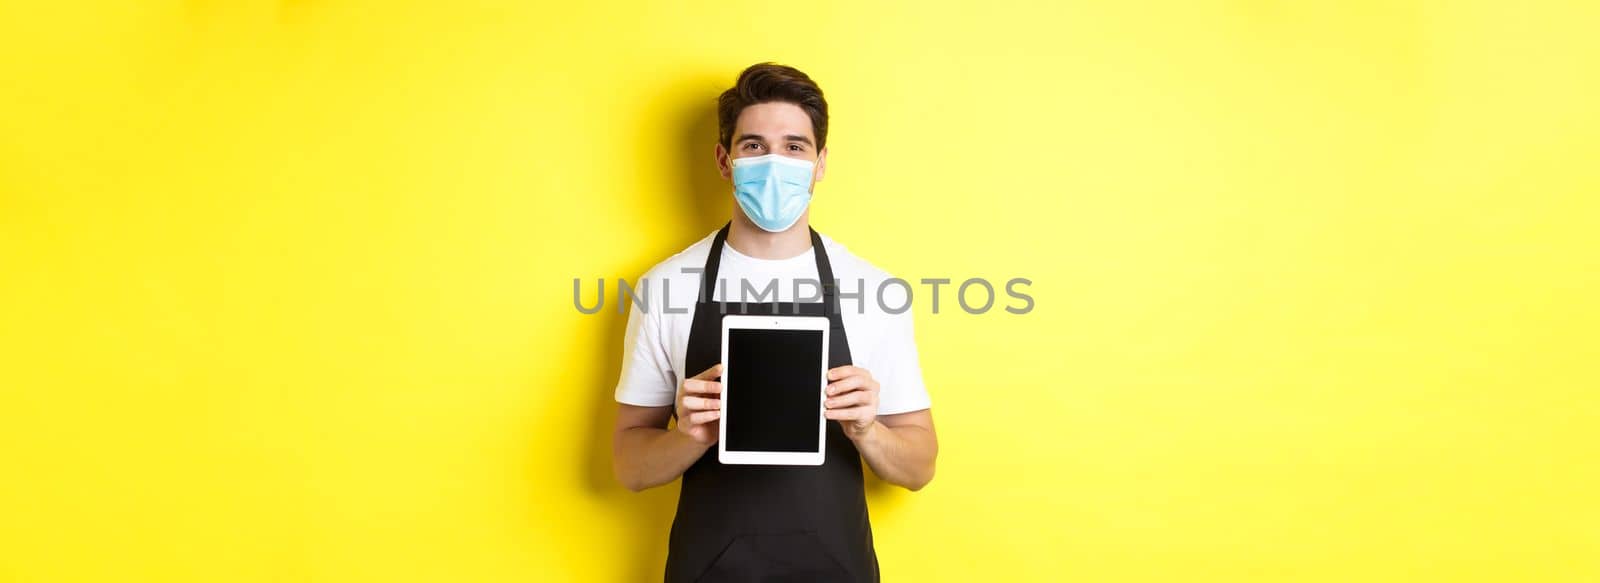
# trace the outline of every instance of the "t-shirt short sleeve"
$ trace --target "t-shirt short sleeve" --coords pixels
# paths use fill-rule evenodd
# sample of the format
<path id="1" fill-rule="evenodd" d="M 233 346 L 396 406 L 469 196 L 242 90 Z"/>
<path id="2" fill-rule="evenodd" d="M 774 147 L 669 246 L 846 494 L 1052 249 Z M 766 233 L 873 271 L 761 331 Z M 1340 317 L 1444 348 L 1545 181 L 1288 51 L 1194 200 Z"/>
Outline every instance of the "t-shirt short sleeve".
<path id="1" fill-rule="evenodd" d="M 676 395 L 676 378 L 663 336 L 659 310 L 642 311 L 636 302 L 630 312 L 624 340 L 621 373 L 615 392 L 615 400 L 624 404 L 655 407 L 673 405 Z"/>
<path id="2" fill-rule="evenodd" d="M 888 315 L 886 328 L 876 347 L 870 371 L 879 384 L 879 403 L 878 414 L 885 415 L 918 411 L 930 408 L 931 402 L 924 383 L 914 336 L 912 312 Z"/>

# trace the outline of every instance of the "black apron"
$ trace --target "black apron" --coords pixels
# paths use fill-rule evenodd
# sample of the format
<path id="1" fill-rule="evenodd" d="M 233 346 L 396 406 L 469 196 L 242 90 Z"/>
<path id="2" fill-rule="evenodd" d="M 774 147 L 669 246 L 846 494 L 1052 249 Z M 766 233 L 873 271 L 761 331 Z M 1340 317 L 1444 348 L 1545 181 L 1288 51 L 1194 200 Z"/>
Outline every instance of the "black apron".
<path id="1" fill-rule="evenodd" d="M 722 465 L 714 446 L 684 472 L 680 498 L 672 527 L 665 577 L 667 583 L 714 582 L 877 582 L 879 574 L 867 513 L 861 457 L 837 421 L 827 421 L 825 461 L 821 466 Z M 829 368 L 852 364 L 838 303 L 836 283 L 821 239 L 813 229 L 810 236 L 824 297 L 821 303 L 752 303 L 711 301 L 728 228 L 724 226 L 715 236 L 706 261 L 684 361 L 686 375 L 696 374 L 720 362 L 722 315 L 729 314 L 826 316 L 830 322 Z"/>

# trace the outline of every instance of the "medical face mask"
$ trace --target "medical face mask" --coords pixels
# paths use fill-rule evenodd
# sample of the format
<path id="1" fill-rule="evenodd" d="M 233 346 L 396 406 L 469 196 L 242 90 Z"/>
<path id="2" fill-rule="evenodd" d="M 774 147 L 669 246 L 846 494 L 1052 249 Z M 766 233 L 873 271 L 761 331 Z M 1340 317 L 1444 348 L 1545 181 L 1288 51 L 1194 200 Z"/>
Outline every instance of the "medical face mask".
<path id="1" fill-rule="evenodd" d="M 781 232 L 791 227 L 805 211 L 811 198 L 810 186 L 814 165 L 811 161 L 773 154 L 755 157 L 735 158 L 731 162 L 736 201 L 755 225 L 768 232 Z"/>

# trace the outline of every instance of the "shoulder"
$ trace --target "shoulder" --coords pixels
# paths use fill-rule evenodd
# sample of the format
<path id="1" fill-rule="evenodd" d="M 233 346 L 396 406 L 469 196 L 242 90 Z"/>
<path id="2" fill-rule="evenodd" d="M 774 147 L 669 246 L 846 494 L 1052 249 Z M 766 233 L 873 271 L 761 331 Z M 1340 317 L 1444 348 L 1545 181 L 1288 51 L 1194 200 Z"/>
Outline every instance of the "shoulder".
<path id="1" fill-rule="evenodd" d="M 875 286 L 880 282 L 893 278 L 889 273 L 856 254 L 849 249 L 843 244 L 825 235 L 821 235 L 824 248 L 837 278 L 844 280 L 864 280 L 869 284 Z"/>
<path id="2" fill-rule="evenodd" d="M 715 230 L 689 246 L 657 263 L 642 275 L 644 279 L 653 280 L 664 280 L 688 277 L 697 277 L 697 270 L 703 268 L 716 233 Z"/>
<path id="3" fill-rule="evenodd" d="M 844 311 L 862 313 L 883 317 L 909 316 L 909 312 L 900 310 L 903 306 L 907 306 L 910 292 L 910 284 L 851 251 L 843 244 L 824 235 L 822 239 L 836 278 L 838 278 L 841 291 L 847 294 L 859 293 L 863 306 L 859 311 L 853 306 L 847 306 Z"/>
<path id="4" fill-rule="evenodd" d="M 647 306 L 660 305 L 664 309 L 646 309 L 652 319 L 659 321 L 671 320 L 671 317 L 664 317 L 662 313 L 681 314 L 682 310 L 693 307 L 699 291 L 700 271 L 703 267 L 716 232 L 712 232 L 698 241 L 658 262 L 637 278 L 632 284 L 643 297 L 641 301 Z"/>

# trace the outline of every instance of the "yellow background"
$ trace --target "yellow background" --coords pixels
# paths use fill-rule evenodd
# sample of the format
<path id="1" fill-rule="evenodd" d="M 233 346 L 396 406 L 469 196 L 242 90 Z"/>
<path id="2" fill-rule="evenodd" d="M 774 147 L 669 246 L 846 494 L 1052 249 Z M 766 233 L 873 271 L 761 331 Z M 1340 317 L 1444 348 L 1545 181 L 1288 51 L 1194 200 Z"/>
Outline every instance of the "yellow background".
<path id="1" fill-rule="evenodd" d="M 814 225 L 900 277 L 1030 277 L 1033 313 L 965 315 L 944 296 L 937 316 L 918 286 L 917 335 L 942 443 L 937 479 L 919 494 L 871 484 L 871 510 L 887 581 L 1592 581 L 1600 578 L 1600 337 L 1600 146 L 1600 9 L 1587 2 L 1428 2 L 900 3 L 425 3 L 333 1 L 42 2 L 0 1 L 0 581 L 641 581 L 659 577 L 676 486 L 630 495 L 609 477 L 609 433 L 624 317 L 575 311 L 572 278 L 632 278 L 724 221 L 731 198 L 713 170 L 713 100 L 743 66 L 768 59 L 800 66 L 822 83 L 834 111 L 829 172 L 814 203 Z"/>

